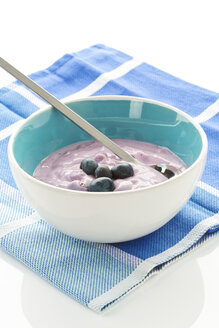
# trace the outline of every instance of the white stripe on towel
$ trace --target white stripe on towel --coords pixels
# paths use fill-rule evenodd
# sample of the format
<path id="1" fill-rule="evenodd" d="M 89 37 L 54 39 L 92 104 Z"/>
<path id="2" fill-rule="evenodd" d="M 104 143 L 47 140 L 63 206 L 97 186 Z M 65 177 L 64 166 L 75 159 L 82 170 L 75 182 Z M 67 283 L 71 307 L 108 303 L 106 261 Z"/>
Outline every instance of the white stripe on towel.
<path id="1" fill-rule="evenodd" d="M 0 178 L 0 192 L 9 198 L 9 197 L 23 206 L 28 207 L 28 206 L 30 207 L 28 203 L 21 192 L 17 189 L 11 186 L 2 180 Z"/>
<path id="2" fill-rule="evenodd" d="M 94 299 L 89 302 L 88 307 L 93 310 L 100 312 L 104 307 L 113 302 L 114 302 L 138 285 L 143 282 L 146 277 L 153 269 L 159 265 L 169 261 L 186 251 L 196 243 L 208 230 L 208 229 L 219 225 L 219 215 L 218 213 L 213 216 L 206 219 L 199 223 L 178 243 L 172 247 L 163 252 L 144 261 L 125 279 L 115 286 L 110 290 Z"/>
<path id="3" fill-rule="evenodd" d="M 70 96 L 63 99 L 66 101 L 79 98 L 90 96 L 102 88 L 109 82 L 116 79 L 121 77 L 129 72 L 133 69 L 140 65 L 141 63 L 140 61 L 133 59 L 130 60 L 124 63 L 112 71 L 106 72 L 102 74 L 95 80 L 93 82 L 83 89 Z"/>
<path id="4" fill-rule="evenodd" d="M 210 119 L 216 115 L 218 112 L 219 114 L 219 98 L 218 100 L 205 109 L 204 111 L 197 116 L 193 118 L 199 123 L 202 123 Z"/>
<path id="5" fill-rule="evenodd" d="M 209 193 L 215 196 L 219 197 L 219 190 L 218 190 L 215 188 L 211 186 L 206 183 L 202 182 L 204 181 L 199 181 L 198 186 L 199 187 L 203 189 Z"/>
<path id="6" fill-rule="evenodd" d="M 6 88 L 16 92 L 17 93 L 18 93 L 28 100 L 30 102 L 35 105 L 39 108 L 45 107 L 45 106 L 47 103 L 39 98 L 33 93 L 24 87 L 23 86 L 19 86 L 15 83 L 14 82 L 12 83 L 6 87 Z"/>
<path id="7" fill-rule="evenodd" d="M 0 238 L 1 238 L 14 231 L 20 228 L 37 222 L 41 219 L 38 213 L 34 212 L 34 213 L 27 217 L 22 219 L 12 221 L 8 223 L 1 225 L 0 226 Z"/>
<path id="8" fill-rule="evenodd" d="M 20 126 L 23 121 L 23 120 L 24 119 L 20 120 L 12 124 L 4 129 L 0 131 L 0 141 L 7 138 L 8 137 Z"/>
<path id="9" fill-rule="evenodd" d="M 91 242 L 91 245 L 96 247 L 106 252 L 114 258 L 121 262 L 131 266 L 134 268 L 136 268 L 143 260 L 120 249 L 116 247 L 109 244 L 99 243 Z"/>

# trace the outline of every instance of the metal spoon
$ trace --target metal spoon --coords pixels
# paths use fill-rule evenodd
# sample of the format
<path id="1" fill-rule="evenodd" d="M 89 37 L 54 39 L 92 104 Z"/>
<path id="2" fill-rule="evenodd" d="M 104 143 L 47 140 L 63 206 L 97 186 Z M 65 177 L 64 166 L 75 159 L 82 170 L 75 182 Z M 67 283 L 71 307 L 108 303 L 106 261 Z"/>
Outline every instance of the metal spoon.
<path id="1" fill-rule="evenodd" d="M 155 168 L 163 174 L 166 170 L 167 166 L 164 164 L 156 164 L 158 165 L 150 164 L 146 164 L 141 162 L 133 157 L 128 153 L 121 148 L 115 143 L 80 116 L 71 109 L 61 102 L 55 97 L 48 92 L 28 77 L 22 73 L 2 58 L 0 56 L 0 66 L 9 73 L 33 91 L 59 111 L 65 116 L 94 138 L 100 142 L 109 149 L 121 159 L 128 162 Z"/>

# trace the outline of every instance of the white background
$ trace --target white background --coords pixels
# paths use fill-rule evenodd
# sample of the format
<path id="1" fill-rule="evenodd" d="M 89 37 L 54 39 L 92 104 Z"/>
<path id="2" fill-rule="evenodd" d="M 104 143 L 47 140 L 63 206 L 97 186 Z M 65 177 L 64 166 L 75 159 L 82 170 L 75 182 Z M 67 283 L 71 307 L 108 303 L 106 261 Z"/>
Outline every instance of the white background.
<path id="1" fill-rule="evenodd" d="M 26 74 L 45 68 L 65 54 L 75 52 L 97 43 L 101 43 L 118 49 L 185 80 L 211 90 L 219 92 L 219 46 L 218 37 L 219 27 L 218 0 L 196 1 L 159 0 L 144 1 L 114 0 L 108 1 L 100 0 L 60 1 L 2 0 L 0 11 L 0 55 Z M 152 278 L 105 313 L 98 315 L 80 305 L 52 287 L 14 259 L 0 251 L 0 327 L 37 328 L 76 327 L 120 327 L 185 328 L 190 327 L 197 328 L 208 327 L 215 328 L 219 326 L 218 312 L 219 278 L 219 240 L 214 240 L 199 250 Z M 0 69 L 0 87 L 9 83 L 14 79 Z"/>

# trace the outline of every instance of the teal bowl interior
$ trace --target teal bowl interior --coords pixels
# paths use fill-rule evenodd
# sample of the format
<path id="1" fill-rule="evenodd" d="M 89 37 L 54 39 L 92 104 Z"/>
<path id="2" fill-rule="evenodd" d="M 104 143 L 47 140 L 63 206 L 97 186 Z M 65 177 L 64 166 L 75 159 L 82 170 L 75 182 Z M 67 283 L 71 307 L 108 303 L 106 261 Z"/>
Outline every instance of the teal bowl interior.
<path id="1" fill-rule="evenodd" d="M 193 164 L 200 154 L 202 147 L 202 140 L 199 132 L 193 124 L 185 116 L 178 112 L 161 105 L 134 100 L 122 99 L 124 100 L 90 99 L 68 103 L 68 106 L 92 124 L 110 138 L 117 138 L 137 140 L 150 142 L 162 146 L 167 147 L 184 161 L 189 166 Z M 57 150 L 70 144 L 92 139 L 91 137 L 53 108 L 44 111 L 40 111 L 35 115 L 28 119 L 16 136 L 14 140 L 13 151 L 15 158 L 21 168 L 32 176 L 34 170 L 41 160 Z"/>

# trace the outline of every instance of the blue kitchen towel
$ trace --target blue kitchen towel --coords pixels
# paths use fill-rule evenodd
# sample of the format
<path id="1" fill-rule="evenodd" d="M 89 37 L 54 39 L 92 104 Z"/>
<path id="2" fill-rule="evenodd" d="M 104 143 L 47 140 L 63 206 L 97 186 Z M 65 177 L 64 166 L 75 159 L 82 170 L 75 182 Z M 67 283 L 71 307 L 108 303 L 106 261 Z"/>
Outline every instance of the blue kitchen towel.
<path id="1" fill-rule="evenodd" d="M 22 120 L 38 109 L 45 106 L 45 102 L 31 92 L 20 83 L 16 81 L 0 90 L 0 244 L 1 248 L 22 262 L 49 282 L 71 297 L 89 308 L 99 312 L 110 306 L 147 278 L 195 247 L 205 242 L 219 231 L 219 199 L 218 157 L 219 151 L 219 94 L 198 87 L 177 78 L 145 63 L 140 62 L 121 52 L 103 45 L 96 45 L 78 52 L 65 55 L 48 68 L 31 75 L 32 79 L 57 97 L 62 98 L 72 95 L 77 98 L 93 95 L 102 95 L 113 94 L 145 97 L 164 102 L 179 108 L 194 117 L 196 121 L 200 123 L 207 134 L 209 146 L 208 156 L 205 170 L 196 190 L 192 197 L 178 214 L 169 222 L 158 230 L 146 236 L 132 241 L 112 244 L 107 244 L 88 242 L 67 236 L 49 225 L 27 204 L 14 182 L 8 165 L 7 148 L 10 135 Z"/>

